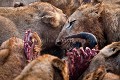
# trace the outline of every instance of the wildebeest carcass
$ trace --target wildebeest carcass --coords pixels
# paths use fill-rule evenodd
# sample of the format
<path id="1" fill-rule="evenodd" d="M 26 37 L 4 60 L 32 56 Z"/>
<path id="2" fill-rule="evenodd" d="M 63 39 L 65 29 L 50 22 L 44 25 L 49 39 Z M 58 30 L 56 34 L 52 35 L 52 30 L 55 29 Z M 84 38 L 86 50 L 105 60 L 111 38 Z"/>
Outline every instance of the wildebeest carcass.
<path id="1" fill-rule="evenodd" d="M 97 53 L 97 46 L 96 48 L 97 44 L 97 40 L 96 38 L 93 34 L 86 32 L 81 32 L 81 33 L 73 35 L 68 36 L 64 39 L 75 38 L 79 38 L 79 39 L 81 38 L 86 40 L 85 44 L 81 44 L 80 42 L 76 42 L 73 44 L 71 44 L 71 48 L 67 49 L 66 53 L 66 57 L 65 60 L 66 60 L 68 64 L 69 73 L 69 77 L 70 79 L 68 80 L 77 80 L 80 75 L 82 75 L 82 74 L 87 68 L 88 67 L 91 60 Z"/>
<path id="2" fill-rule="evenodd" d="M 96 39 L 90 38 L 90 36 L 80 35 L 84 33 L 82 32 L 87 32 L 91 33 L 96 36 L 98 43 L 98 49 L 100 49 L 104 47 L 105 45 L 110 43 L 114 41 L 118 41 L 120 40 L 120 36 L 118 36 L 120 33 L 120 28 L 119 24 L 120 18 L 120 6 L 116 4 L 108 4 L 100 2 L 101 3 L 87 4 L 83 5 L 78 8 L 68 19 L 62 30 L 59 35 L 56 41 L 56 44 L 64 49 L 70 49 L 72 46 L 77 47 L 78 45 L 82 45 L 84 47 L 89 47 L 94 48 L 90 46 L 92 45 L 91 44 L 92 40 L 96 40 Z M 97 46 L 94 45 L 95 49 Z M 84 38 L 85 40 L 85 41 L 83 40 Z M 109 22 L 108 20 L 109 18 Z M 96 42 L 95 43 L 96 45 Z"/>
<path id="3" fill-rule="evenodd" d="M 86 4 L 79 7 L 68 19 L 62 30 L 59 35 L 56 41 L 56 44 L 61 44 L 63 48 L 69 48 L 71 43 L 73 43 L 77 41 L 80 42 L 79 39 L 77 39 L 73 38 L 70 42 L 70 39 L 67 39 L 66 41 L 65 37 L 68 36 L 75 34 L 79 34 L 81 32 L 88 32 L 93 34 L 97 37 L 99 49 L 103 48 L 105 45 L 115 41 L 119 41 L 120 39 L 120 35 L 119 37 L 120 33 L 120 8 L 119 8 L 120 6 L 116 4 L 99 3 L 95 4 Z M 83 40 L 82 43 L 84 42 Z"/>

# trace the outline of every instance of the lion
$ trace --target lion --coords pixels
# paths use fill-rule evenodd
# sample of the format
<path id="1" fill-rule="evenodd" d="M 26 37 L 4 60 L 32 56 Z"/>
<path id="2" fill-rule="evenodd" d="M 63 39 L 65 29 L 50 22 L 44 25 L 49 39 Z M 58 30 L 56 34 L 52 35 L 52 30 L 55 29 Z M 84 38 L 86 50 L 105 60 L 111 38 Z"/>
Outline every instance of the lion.
<path id="1" fill-rule="evenodd" d="M 92 77 L 93 79 L 95 75 L 93 73 L 93 78 L 92 76 L 92 72 L 97 72 L 95 71 L 100 69 L 98 68 L 102 68 L 105 70 L 103 71 L 107 71 L 104 73 L 107 73 L 105 77 L 104 75 L 105 79 L 102 80 L 107 80 L 107 76 L 108 78 L 108 80 L 110 80 L 114 79 L 114 75 L 116 79 L 117 78 L 116 80 L 119 80 L 120 77 L 119 74 L 120 76 L 120 42 L 114 42 L 106 46 L 102 49 L 100 51 L 92 60 L 88 68 L 85 72 L 83 76 L 83 80 L 87 80 L 87 76 L 85 75 L 88 75 Z M 110 75 L 113 75 L 113 78 L 110 77 Z M 102 75 L 97 75 L 99 79 L 99 77 Z M 105 67 L 100 67 L 101 65 Z M 119 77 L 115 76 L 118 75 Z M 90 80 L 92 80 L 91 78 Z"/>
<path id="2" fill-rule="evenodd" d="M 41 56 L 40 56 L 36 59 L 29 63 L 23 70 L 20 74 L 21 75 L 17 76 L 14 80 L 69 80 L 68 72 L 67 67 L 67 66 L 66 62 L 64 62 L 60 59 L 56 57 L 51 55 L 46 54 Z"/>
<path id="3" fill-rule="evenodd" d="M 55 41 L 59 33 L 62 28 L 62 27 L 66 21 L 66 17 L 65 14 L 63 14 L 62 10 L 59 9 L 48 3 L 42 2 L 34 2 L 36 3 L 32 3 L 27 6 L 19 7 L 16 8 L 12 7 L 1 7 L 0 10 L 0 15 L 5 17 L 11 20 L 16 25 L 16 29 L 17 29 L 21 36 L 21 38 L 22 40 L 24 36 L 24 32 L 28 29 L 31 29 L 34 33 L 34 31 L 37 32 L 43 42 L 42 50 L 43 49 L 45 49 L 50 48 L 50 47 L 55 45 Z M 1 30 L 6 30 L 3 28 L 1 28 Z M 1 35 L 1 31 L 0 33 Z M 4 32 L 3 34 L 5 34 Z"/>
<path id="4" fill-rule="evenodd" d="M 68 16 L 70 16 L 80 5 L 80 0 L 40 0 L 43 2 L 47 2 L 57 7 L 62 10 L 63 10 L 64 13 Z"/>
<path id="5" fill-rule="evenodd" d="M 10 79 L 8 80 L 13 80 L 13 78 L 15 78 L 22 70 L 26 65 L 26 59 L 24 53 L 23 47 L 24 43 L 23 45 L 23 40 L 22 40 L 18 38 L 14 37 L 7 40 L 8 41 L 3 42 L 0 48 L 0 80 L 6 80 Z"/>
<path id="6" fill-rule="evenodd" d="M 95 71 L 90 73 L 85 76 L 83 80 L 120 80 L 120 76 L 113 73 L 109 72 L 106 71 L 105 66 L 100 65 Z"/>
<path id="7" fill-rule="evenodd" d="M 13 80 L 15 77 L 19 75 L 22 70 L 23 70 L 26 65 L 27 65 L 28 61 L 30 62 L 30 60 L 28 60 L 27 55 L 23 52 L 25 52 L 24 49 L 25 49 L 24 46 L 24 41 L 22 39 L 15 37 L 13 37 L 9 39 L 2 43 L 2 45 L 0 47 L 0 80 L 6 80 L 10 79 L 8 80 Z M 42 43 L 40 38 L 36 32 L 35 31 L 32 35 L 32 40 L 37 42 L 35 44 L 35 45 L 33 49 L 34 54 L 35 58 L 39 57 L 35 55 L 40 55 L 40 51 L 43 49 L 41 49 Z"/>
<path id="8" fill-rule="evenodd" d="M 75 10 L 76 9 L 80 6 L 80 1 L 78 0 L 0 0 L 0 7 L 20 7 L 22 5 L 23 7 L 23 4 L 27 6 L 28 5 L 35 2 L 47 2 L 55 6 L 56 7 L 57 7 L 62 10 L 63 10 L 64 13 L 68 16 L 70 16 Z"/>

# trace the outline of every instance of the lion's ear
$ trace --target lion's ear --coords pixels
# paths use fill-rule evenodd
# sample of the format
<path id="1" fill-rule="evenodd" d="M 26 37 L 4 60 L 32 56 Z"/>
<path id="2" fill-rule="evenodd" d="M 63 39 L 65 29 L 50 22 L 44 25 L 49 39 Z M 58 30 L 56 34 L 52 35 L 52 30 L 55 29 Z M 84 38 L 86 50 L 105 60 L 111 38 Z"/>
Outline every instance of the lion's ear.
<path id="1" fill-rule="evenodd" d="M 53 58 L 52 65 L 58 69 L 59 70 L 60 70 L 63 76 L 64 80 L 69 80 L 68 72 L 67 63 L 62 61 L 61 59 L 57 58 L 55 58 L 54 60 Z"/>
<path id="2" fill-rule="evenodd" d="M 52 15 L 46 15 L 41 18 L 41 21 L 47 24 L 49 24 L 53 27 L 55 28 L 59 26 L 60 24 L 60 15 L 56 13 L 52 13 Z"/>

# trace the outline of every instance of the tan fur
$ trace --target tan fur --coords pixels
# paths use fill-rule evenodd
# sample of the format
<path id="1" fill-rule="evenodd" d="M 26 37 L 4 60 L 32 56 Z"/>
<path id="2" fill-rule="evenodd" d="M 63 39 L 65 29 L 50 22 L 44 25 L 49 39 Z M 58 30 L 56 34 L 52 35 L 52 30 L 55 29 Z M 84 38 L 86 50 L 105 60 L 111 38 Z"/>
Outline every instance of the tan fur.
<path id="1" fill-rule="evenodd" d="M 69 16 L 82 4 L 83 0 L 24 0 L 26 1 L 20 0 L 3 0 L 0 2 L 0 6 L 5 7 L 11 7 L 16 5 L 16 2 L 18 7 L 19 5 L 17 4 L 21 3 L 26 4 L 24 5 L 29 5 L 30 3 L 37 2 L 42 2 L 40 1 L 45 2 L 47 2 L 57 7 L 62 10 L 63 10 L 63 12 Z M 18 3 L 18 2 L 19 2 L 20 3 Z"/>
<path id="2" fill-rule="evenodd" d="M 88 79 L 88 80 L 92 80 L 92 78 L 95 78 L 93 73 L 92 72 L 96 71 L 94 70 L 99 70 L 99 68 L 102 64 L 104 66 L 102 70 L 105 71 L 101 73 L 105 73 L 104 79 L 97 79 L 100 80 L 108 80 L 106 79 L 110 80 L 114 80 L 114 78 L 118 78 L 115 80 L 119 80 L 120 79 L 119 76 L 116 75 L 120 75 L 120 65 L 119 67 L 120 63 L 120 51 L 119 53 L 120 49 L 120 42 L 113 42 L 113 43 L 107 46 L 106 46 L 102 49 L 100 51 L 92 60 L 90 64 L 88 69 L 86 70 L 84 74 L 84 78 L 87 78 L 86 75 L 88 74 L 89 75 L 91 79 Z M 98 74 L 97 76 L 100 78 L 100 77 Z M 113 75 L 113 78 L 110 77 Z M 102 68 L 101 66 L 100 70 Z M 87 79 L 84 79 L 86 80 L 87 80 Z"/>
<path id="3" fill-rule="evenodd" d="M 68 19 L 61 32 L 60 32 L 58 37 L 56 41 L 60 41 L 66 37 L 67 36 L 74 34 L 79 34 L 81 32 L 87 32 L 91 33 L 95 35 L 98 41 L 99 47 L 100 48 L 104 46 L 105 40 L 102 28 L 102 26 L 99 22 L 98 19 L 100 12 L 96 12 L 99 8 L 100 4 L 98 4 L 94 6 L 91 5 L 93 4 L 85 4 L 87 5 L 83 5 L 76 10 Z M 70 30 L 70 32 L 66 25 L 70 24 L 68 23 L 74 20 L 76 20 L 73 26 Z M 75 39 L 73 39 L 73 42 L 77 40 Z M 63 46 L 64 48 L 67 46 Z"/>
<path id="4" fill-rule="evenodd" d="M 4 59 L 9 55 L 9 49 L 2 49 L 4 50 L 0 50 L 0 65 Z"/>
<path id="5" fill-rule="evenodd" d="M 70 16 L 82 3 L 82 5 L 90 2 L 91 1 L 85 2 L 83 1 L 85 0 L 3 0 L 0 2 L 0 6 L 6 7 L 15 6 L 17 1 L 18 2 L 25 4 L 23 5 L 29 5 L 29 4 L 34 2 L 38 2 L 42 1 L 43 2 L 47 2 L 57 7 L 62 10 L 63 10 L 64 13 L 68 16 Z M 111 4 L 116 3 L 120 4 L 120 1 L 118 0 L 102 0 L 107 3 L 113 3 Z M 103 1 L 101 0 L 90 0 L 95 3 L 97 1 Z M 17 6 L 19 6 L 18 4 Z"/>
<path id="6" fill-rule="evenodd" d="M 104 66 L 100 65 L 100 67 L 96 70 L 95 71 L 90 73 L 85 76 L 83 80 L 120 80 L 120 76 L 113 73 L 107 72 Z"/>
<path id="7" fill-rule="evenodd" d="M 12 79 L 19 75 L 23 68 L 26 66 L 27 62 L 24 52 L 23 48 L 24 49 L 23 39 L 22 41 L 21 39 L 14 37 L 11 38 L 4 42 L 2 44 L 0 47 L 0 80 L 7 80 L 9 77 L 9 80 L 14 80 Z M 36 56 L 37 55 L 40 53 L 41 49 L 42 43 L 40 38 L 36 32 L 35 31 L 32 35 L 33 42 L 35 39 L 36 44 L 35 42 L 35 47 L 33 51 L 34 51 L 35 54 L 37 52 Z"/>
<path id="8" fill-rule="evenodd" d="M 53 66 L 54 66 L 61 70 L 62 71 L 63 79 L 64 80 L 69 80 L 68 69 L 68 67 L 67 62 L 64 62 L 59 59 L 54 59 L 52 62 Z"/>
<path id="9" fill-rule="evenodd" d="M 20 35 L 17 28 L 16 29 L 16 25 L 9 19 L 2 16 L 0 16 L 0 45 L 6 40 L 10 38 L 11 37 L 19 37 L 20 39 Z"/>
<path id="10" fill-rule="evenodd" d="M 111 73 L 107 73 L 104 78 L 103 80 L 120 80 L 120 75 L 118 75 Z"/>
<path id="11" fill-rule="evenodd" d="M 41 0 L 41 1 L 50 3 L 51 4 L 57 7 L 63 11 L 67 16 L 70 16 L 80 5 L 80 0 Z"/>
<path id="12" fill-rule="evenodd" d="M 14 38 L 11 38 L 4 42 L 3 43 L 0 48 L 1 48 L 0 51 L 0 59 L 3 59 L 1 60 L 0 61 L 1 65 L 0 63 L 0 80 L 6 80 L 10 79 L 8 80 L 13 80 L 13 78 L 15 78 L 19 73 L 20 75 L 20 73 L 26 64 L 26 60 L 24 55 L 23 46 L 23 41 L 21 39 L 13 37 Z"/>
<path id="13" fill-rule="evenodd" d="M 120 42 L 118 43 L 119 42 L 114 42 L 110 45 L 106 46 L 101 50 L 100 49 L 100 54 L 104 56 L 105 57 L 109 57 L 116 53 L 116 52 L 120 50 Z M 114 51 L 112 50 L 115 49 Z"/>
<path id="14" fill-rule="evenodd" d="M 17 29 L 18 29 L 18 31 L 21 35 L 22 39 L 24 36 L 24 32 L 29 29 L 31 29 L 34 33 L 34 31 L 38 33 L 38 34 L 41 38 L 43 42 L 42 48 L 45 49 L 43 48 L 48 48 L 54 45 L 55 40 L 57 37 L 62 27 L 66 20 L 65 14 L 63 14 L 62 10 L 59 9 L 48 3 L 40 2 L 37 2 L 33 3 L 29 4 L 31 5 L 20 7 L 15 8 L 11 7 L 0 7 L 0 15 L 10 19 L 15 24 Z M 3 31 L 6 30 L 2 28 L 1 30 Z M 1 31 L 0 33 L 1 35 Z M 4 32 L 3 34 L 5 34 Z"/>
<path id="15" fill-rule="evenodd" d="M 34 48 L 34 52 L 41 53 L 39 52 L 43 49 L 41 49 L 42 45 L 42 42 L 40 38 L 36 32 L 35 31 L 32 35 L 32 37 L 33 41 L 32 39 L 33 43 L 35 39 L 35 42 L 37 42 Z"/>
<path id="16" fill-rule="evenodd" d="M 26 66 L 19 76 L 14 79 L 15 80 L 32 80 L 30 79 L 35 80 L 69 80 L 68 75 L 67 77 L 68 73 L 66 73 L 65 68 L 67 67 L 64 62 L 63 62 L 59 59 L 56 57 L 49 55 L 44 55 L 42 56 L 41 56 L 34 60 Z M 61 76 L 57 76 L 58 74 L 55 74 L 58 72 L 56 72 L 54 67 L 56 67 L 59 71 L 60 69 L 60 73 L 58 73 L 63 75 Z M 57 79 L 56 76 L 58 77 Z M 64 78 L 59 78 L 62 77 Z"/>
<path id="17" fill-rule="evenodd" d="M 14 18 L 18 18 L 18 16 L 24 16 L 27 21 L 30 22 L 28 21 L 33 21 L 34 19 L 34 18 L 38 18 L 37 14 L 35 15 L 34 15 L 37 10 L 39 10 L 38 7 L 42 7 L 40 9 L 40 12 L 43 8 L 44 9 L 46 10 L 43 10 L 44 14 L 46 13 L 46 15 L 40 18 L 44 18 L 45 16 L 46 20 L 44 20 L 48 23 L 49 23 L 54 26 L 56 26 L 54 27 L 61 25 L 57 23 L 58 25 L 55 24 L 56 22 L 55 21 L 62 22 L 61 19 L 63 17 L 64 17 L 61 10 L 47 3 L 37 2 L 33 2 L 35 3 L 31 3 L 30 5 L 22 7 L 14 8 L 11 7 L 9 8 L 6 7 L 5 9 L 5 7 L 1 8 L 0 9 L 1 10 L 0 13 L 1 15 L 9 18 L 14 21 Z M 54 23 L 52 21 L 54 21 L 54 22 L 55 25 L 52 24 Z M 30 15 L 33 16 L 33 17 L 30 17 Z M 26 15 L 30 14 L 29 15 L 29 16 Z M 11 19 L 12 16 L 13 19 Z M 10 13 L 5 13 L 8 12 Z M 48 7 L 49 5 L 49 9 Z M 31 19 L 33 18 L 33 20 Z M 52 20 L 53 18 L 54 20 Z M 53 11 L 55 12 L 52 12 Z M 22 17 L 21 18 L 22 20 Z M 49 21 L 46 21 L 47 20 Z"/>
<path id="18" fill-rule="evenodd" d="M 115 4 L 99 3 L 93 4 L 89 3 L 91 4 L 86 4 L 79 7 L 68 19 L 62 30 L 59 35 L 57 39 L 57 41 L 61 41 L 63 39 L 67 36 L 74 34 L 77 34 L 81 32 L 89 32 L 95 35 L 97 38 L 99 46 L 99 49 L 103 48 L 106 44 L 110 44 L 112 42 L 119 41 L 120 39 L 120 25 L 119 27 L 120 23 L 120 5 Z M 69 24 L 69 22 L 70 22 L 74 20 L 76 20 L 76 21 L 73 26 L 70 30 L 65 26 Z M 74 38 L 73 42 L 75 40 Z"/>
<path id="19" fill-rule="evenodd" d="M 16 3 L 17 2 L 24 3 L 22 4 L 28 5 L 33 2 L 37 2 L 42 0 L 0 0 L 0 7 L 13 7 Z"/>
<path id="20" fill-rule="evenodd" d="M 57 7 L 63 11 L 67 16 L 70 16 L 80 5 L 80 0 L 3 0 L 0 2 L 0 6 L 7 7 L 7 6 L 10 7 L 15 6 L 13 7 L 17 6 L 15 7 L 19 6 L 19 3 L 16 4 L 16 2 L 19 2 L 24 4 L 25 5 L 29 5 L 30 3 L 37 2 L 42 2 L 40 1 L 45 2 L 47 2 Z"/>
<path id="21" fill-rule="evenodd" d="M 53 5 L 57 7 L 63 11 L 69 18 L 70 14 L 71 16 L 73 12 L 74 13 L 77 8 L 82 5 L 85 4 L 92 2 L 94 4 L 99 3 L 97 2 L 102 2 L 103 1 L 105 3 L 110 3 L 114 4 L 120 2 L 119 0 L 89 0 L 85 2 L 83 1 L 85 0 L 40 0 L 44 2 L 48 2 Z"/>

